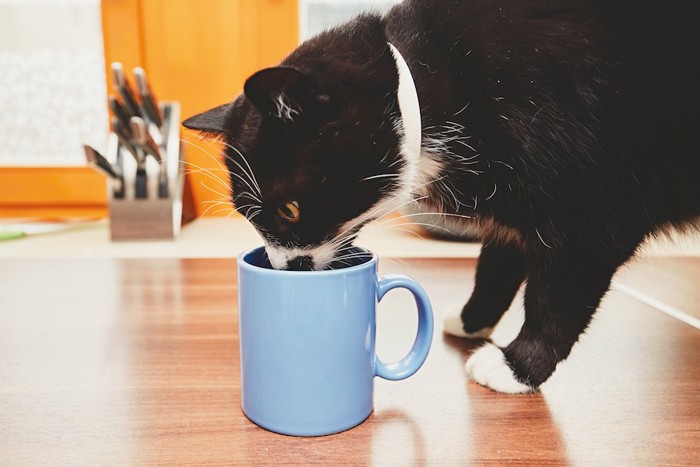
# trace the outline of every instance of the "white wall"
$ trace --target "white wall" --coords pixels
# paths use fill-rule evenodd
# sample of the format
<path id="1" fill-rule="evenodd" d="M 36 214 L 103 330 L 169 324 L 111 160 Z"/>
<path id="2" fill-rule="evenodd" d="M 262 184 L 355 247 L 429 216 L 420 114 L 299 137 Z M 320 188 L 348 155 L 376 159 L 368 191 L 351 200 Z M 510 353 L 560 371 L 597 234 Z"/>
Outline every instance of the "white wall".
<path id="1" fill-rule="evenodd" d="M 104 63 L 99 0 L 0 0 L 0 166 L 31 165 L 85 165 L 82 143 L 92 143 L 98 148 L 106 147 L 107 117 Z"/>

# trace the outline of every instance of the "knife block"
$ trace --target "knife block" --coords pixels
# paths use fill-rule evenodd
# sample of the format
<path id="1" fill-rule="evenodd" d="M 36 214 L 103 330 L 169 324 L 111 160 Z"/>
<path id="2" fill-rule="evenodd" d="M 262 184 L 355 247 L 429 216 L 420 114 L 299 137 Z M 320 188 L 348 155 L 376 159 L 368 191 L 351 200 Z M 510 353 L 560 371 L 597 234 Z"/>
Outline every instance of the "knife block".
<path id="1" fill-rule="evenodd" d="M 127 149 L 121 145 L 117 136 L 111 132 L 108 142 L 107 159 L 114 163 L 120 161 L 124 176 L 124 197 L 116 198 L 114 180 L 108 179 L 108 203 L 110 223 L 110 235 L 112 241 L 136 240 L 173 240 L 178 236 L 182 225 L 184 178 L 184 154 L 180 142 L 180 104 L 176 102 L 161 102 L 160 106 L 163 117 L 163 124 L 161 128 L 162 140 L 160 147 L 162 162 L 165 166 L 168 182 L 168 197 L 159 197 L 159 177 L 161 166 L 150 156 L 146 158 L 147 188 L 147 198 L 136 198 L 135 188 L 137 163 Z"/>

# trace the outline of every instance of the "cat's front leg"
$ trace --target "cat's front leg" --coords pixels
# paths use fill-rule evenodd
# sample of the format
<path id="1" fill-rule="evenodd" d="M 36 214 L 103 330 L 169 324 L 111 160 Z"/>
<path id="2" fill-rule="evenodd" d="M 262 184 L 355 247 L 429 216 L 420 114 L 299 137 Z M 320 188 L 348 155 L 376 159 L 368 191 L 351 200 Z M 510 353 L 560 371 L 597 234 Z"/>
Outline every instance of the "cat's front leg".
<path id="1" fill-rule="evenodd" d="M 621 251 L 604 251 L 598 247 L 572 253 L 573 249 L 564 249 L 558 253 L 554 251 L 540 252 L 537 264 L 532 265 L 528 274 L 528 281 L 525 292 L 525 321 L 516 339 L 503 349 L 489 343 L 477 350 L 469 359 L 466 366 L 468 375 L 478 383 L 500 392 L 513 393 L 527 393 L 538 387 L 552 375 L 558 363 L 567 358 L 573 346 L 587 326 L 601 299 L 609 287 L 612 276 L 616 270 L 634 251 L 633 247 Z"/>
<path id="2" fill-rule="evenodd" d="M 489 337 L 495 326 L 512 303 L 514 297 L 526 276 L 527 264 L 525 257 L 519 245 L 512 243 L 505 243 L 498 239 L 486 239 L 482 247 L 476 271 L 474 291 L 465 306 L 457 305 L 447 310 L 444 321 L 445 332 L 459 337 L 474 338 L 485 338 Z"/>

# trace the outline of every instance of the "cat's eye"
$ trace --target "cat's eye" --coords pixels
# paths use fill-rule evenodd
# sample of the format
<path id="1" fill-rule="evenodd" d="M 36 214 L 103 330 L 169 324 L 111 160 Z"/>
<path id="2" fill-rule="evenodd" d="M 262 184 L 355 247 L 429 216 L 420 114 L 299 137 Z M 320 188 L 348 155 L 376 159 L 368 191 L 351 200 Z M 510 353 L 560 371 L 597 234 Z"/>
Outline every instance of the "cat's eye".
<path id="1" fill-rule="evenodd" d="M 277 214 L 285 221 L 291 223 L 297 223 L 300 218 L 300 211 L 298 202 L 294 201 L 290 201 L 281 206 L 277 210 Z"/>

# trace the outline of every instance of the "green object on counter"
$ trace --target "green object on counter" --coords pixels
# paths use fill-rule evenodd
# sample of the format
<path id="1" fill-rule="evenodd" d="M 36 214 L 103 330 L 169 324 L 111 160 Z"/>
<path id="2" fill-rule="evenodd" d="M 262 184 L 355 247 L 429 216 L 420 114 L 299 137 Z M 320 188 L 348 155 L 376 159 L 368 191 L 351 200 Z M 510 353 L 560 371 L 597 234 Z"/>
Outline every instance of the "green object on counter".
<path id="1" fill-rule="evenodd" d="M 67 222 L 8 222 L 6 223 L 0 222 L 0 241 L 13 240 L 30 236 L 40 235 L 72 230 L 76 230 L 82 228 L 96 225 L 95 222 L 85 221 L 71 221 Z"/>
<path id="2" fill-rule="evenodd" d="M 22 238 L 28 235 L 24 232 L 19 230 L 5 230 L 7 231 L 0 230 L 0 241 L 11 240 Z"/>

